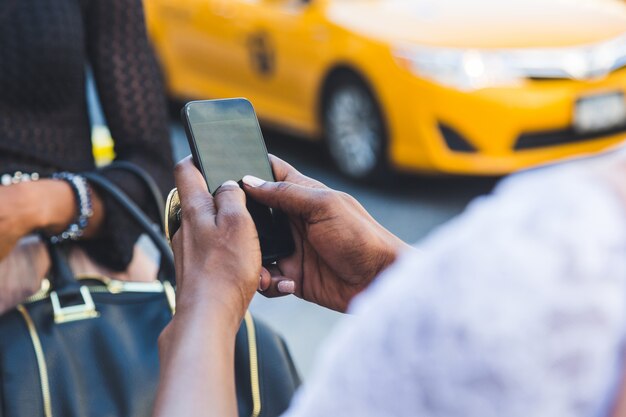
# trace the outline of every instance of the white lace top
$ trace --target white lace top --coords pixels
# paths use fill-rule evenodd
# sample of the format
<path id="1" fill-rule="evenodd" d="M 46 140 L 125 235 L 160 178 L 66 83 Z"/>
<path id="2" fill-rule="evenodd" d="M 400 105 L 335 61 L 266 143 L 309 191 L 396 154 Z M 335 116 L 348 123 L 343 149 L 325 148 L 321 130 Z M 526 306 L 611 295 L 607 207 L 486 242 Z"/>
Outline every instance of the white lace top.
<path id="1" fill-rule="evenodd" d="M 626 331 L 626 210 L 612 189 L 578 165 L 573 165 L 537 170 L 513 177 L 500 184 L 493 195 L 473 202 L 463 215 L 444 226 L 418 246 L 422 250 L 407 254 L 381 275 L 372 286 L 352 303 L 350 316 L 335 330 L 318 361 L 318 367 L 294 401 L 288 417 L 361 416 L 478 417 L 606 417 L 621 379 Z"/>

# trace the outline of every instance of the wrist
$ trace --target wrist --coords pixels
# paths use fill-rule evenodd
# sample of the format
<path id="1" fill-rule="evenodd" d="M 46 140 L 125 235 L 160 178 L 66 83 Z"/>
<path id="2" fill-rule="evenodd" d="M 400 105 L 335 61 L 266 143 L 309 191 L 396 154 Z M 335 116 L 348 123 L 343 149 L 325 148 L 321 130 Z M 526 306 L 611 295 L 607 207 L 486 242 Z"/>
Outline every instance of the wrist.
<path id="1" fill-rule="evenodd" d="M 171 333 L 179 337 L 192 337 L 196 338 L 211 335 L 219 335 L 227 340 L 234 339 L 241 323 L 241 321 L 223 314 L 223 310 L 203 307 L 201 308 L 193 308 L 183 305 L 177 306 L 176 313 L 172 321 L 172 325 L 177 330 Z"/>
<path id="2" fill-rule="evenodd" d="M 194 291 L 192 295 L 181 291 L 178 295 L 177 300 L 175 317 L 179 318 L 182 322 L 191 323 L 202 322 L 207 327 L 218 329 L 222 332 L 236 334 L 246 311 L 242 313 L 225 299 L 208 295 L 202 291 Z"/>
<path id="3" fill-rule="evenodd" d="M 410 251 L 414 249 L 414 247 L 407 243 L 402 240 L 394 235 L 395 236 L 393 236 L 395 240 L 393 244 L 393 260 L 391 263 L 395 262 L 402 254 L 408 251 Z"/>
<path id="4" fill-rule="evenodd" d="M 379 274 L 388 267 L 396 261 L 401 254 L 411 249 L 411 246 L 406 243 L 396 236 L 388 232 L 385 240 L 384 238 L 384 242 L 383 248 L 380 252 L 384 254 L 381 257 L 381 262 L 377 271 L 375 275 Z"/>
<path id="5" fill-rule="evenodd" d="M 34 229 L 44 230 L 49 233 L 56 234 L 64 230 L 73 221 L 76 216 L 76 209 L 75 198 L 72 189 L 66 182 L 62 181 L 47 179 L 42 179 L 32 184 L 30 195 L 31 206 L 36 208 L 36 213 L 33 213 L 32 217 Z"/>
<path id="6" fill-rule="evenodd" d="M 19 224 L 23 227 L 22 231 L 24 235 L 40 230 L 46 230 L 63 224 L 64 220 L 71 221 L 73 214 L 71 208 L 73 206 L 65 201 L 72 198 L 71 191 L 51 180 L 42 179 L 38 181 L 18 184 L 10 186 L 20 190 L 16 194 L 19 199 L 16 204 L 20 218 Z M 63 200 L 66 202 L 67 208 L 60 204 Z M 70 210 L 66 209 L 70 206 Z"/>

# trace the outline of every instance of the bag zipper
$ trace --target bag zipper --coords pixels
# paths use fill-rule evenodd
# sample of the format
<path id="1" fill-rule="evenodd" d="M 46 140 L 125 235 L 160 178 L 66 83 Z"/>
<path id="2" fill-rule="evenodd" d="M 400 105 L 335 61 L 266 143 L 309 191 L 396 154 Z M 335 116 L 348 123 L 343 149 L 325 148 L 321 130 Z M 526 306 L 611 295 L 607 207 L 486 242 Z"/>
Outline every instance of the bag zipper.
<path id="1" fill-rule="evenodd" d="M 97 293 L 108 293 L 112 294 L 127 293 L 165 293 L 167 300 L 173 310 L 175 307 L 175 293 L 171 284 L 166 281 L 162 283 L 158 281 L 148 282 L 135 282 L 114 280 L 105 276 L 95 275 L 84 275 L 76 278 L 79 282 L 86 280 L 95 280 L 101 282 L 101 284 L 93 285 L 87 285 L 90 292 Z M 51 285 L 48 279 L 44 279 L 38 292 L 26 299 L 24 303 L 28 304 L 49 298 Z"/>
<path id="2" fill-rule="evenodd" d="M 34 294 L 26 299 L 24 303 L 29 303 L 39 301 L 49 297 L 50 287 L 51 286 L 50 281 L 47 279 L 43 279 L 41 285 L 40 289 Z"/>
<path id="3" fill-rule="evenodd" d="M 43 349 L 36 328 L 32 319 L 26 308 L 22 305 L 18 305 L 16 308 L 22 315 L 27 326 L 34 349 L 39 371 L 41 389 L 44 408 L 44 417 L 52 417 L 52 412 L 50 388 L 48 374 L 47 365 Z"/>
<path id="4" fill-rule="evenodd" d="M 259 417 L 261 410 L 261 401 L 258 362 L 258 354 L 255 328 L 253 318 L 248 310 L 245 315 L 244 320 L 247 332 L 248 343 L 249 349 L 250 367 L 251 389 L 253 406 L 252 417 Z"/>

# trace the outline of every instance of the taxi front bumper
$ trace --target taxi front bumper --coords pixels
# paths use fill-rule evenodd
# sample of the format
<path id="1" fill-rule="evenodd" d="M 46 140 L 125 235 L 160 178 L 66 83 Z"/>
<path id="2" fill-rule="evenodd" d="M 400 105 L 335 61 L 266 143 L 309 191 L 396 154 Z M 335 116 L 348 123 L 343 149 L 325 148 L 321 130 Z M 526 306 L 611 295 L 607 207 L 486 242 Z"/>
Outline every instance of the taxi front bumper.
<path id="1" fill-rule="evenodd" d="M 521 86 L 506 88 L 492 88 L 469 92 L 463 92 L 430 83 L 412 76 L 398 77 L 396 82 L 403 84 L 402 94 L 393 102 L 401 104 L 392 107 L 388 114 L 390 141 L 390 158 L 393 166 L 401 170 L 477 175 L 500 175 L 537 165 L 560 160 L 565 158 L 598 152 L 626 139 L 626 124 L 592 132 L 579 132 L 574 129 L 574 108 L 579 99 L 603 94 L 620 93 L 626 94 L 626 69 L 621 69 L 602 79 L 594 80 L 530 80 Z"/>

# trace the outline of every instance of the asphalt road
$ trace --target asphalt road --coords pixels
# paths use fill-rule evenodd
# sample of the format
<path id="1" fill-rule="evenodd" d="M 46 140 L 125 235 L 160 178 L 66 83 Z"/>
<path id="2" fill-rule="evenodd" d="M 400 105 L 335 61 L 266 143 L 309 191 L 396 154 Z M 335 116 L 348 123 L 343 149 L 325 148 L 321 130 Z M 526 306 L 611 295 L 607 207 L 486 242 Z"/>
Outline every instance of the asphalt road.
<path id="1" fill-rule="evenodd" d="M 311 143 L 264 129 L 264 134 L 269 151 L 289 162 L 304 174 L 313 177 L 331 187 L 351 194 L 384 226 L 407 242 L 413 243 L 418 241 L 439 225 L 461 212 L 472 199 L 491 190 L 496 181 L 490 178 L 431 177 L 411 175 L 398 175 L 383 184 L 357 184 L 342 177 L 333 169 L 321 147 Z M 269 300 L 257 294 L 251 308 L 254 315 L 269 323 L 285 337 L 300 371 L 305 378 L 311 373 L 316 355 L 322 343 L 342 315 L 302 301 L 294 297 Z M 179 124 L 173 124 L 171 129 L 175 156 L 178 160 L 190 153 L 183 129 Z"/>

